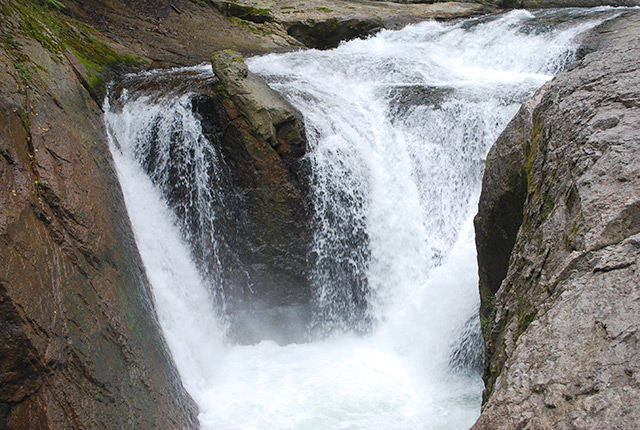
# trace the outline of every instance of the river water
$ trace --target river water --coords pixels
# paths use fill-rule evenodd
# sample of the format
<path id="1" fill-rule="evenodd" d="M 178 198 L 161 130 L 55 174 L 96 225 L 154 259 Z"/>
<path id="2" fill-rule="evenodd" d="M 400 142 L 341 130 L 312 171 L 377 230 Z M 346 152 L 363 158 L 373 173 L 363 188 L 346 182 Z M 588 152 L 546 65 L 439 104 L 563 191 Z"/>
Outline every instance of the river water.
<path id="1" fill-rule="evenodd" d="M 485 158 L 490 147 L 524 100 L 571 62 L 584 32 L 618 12 L 604 8 L 539 12 L 515 11 L 502 15 L 449 23 L 426 22 L 397 31 L 384 31 L 366 40 L 354 40 L 328 52 L 313 50 L 251 58 L 246 63 L 304 114 L 314 211 L 311 282 L 313 287 L 313 313 L 306 343 L 279 344 L 268 339 L 252 345 L 237 345 L 228 336 L 223 268 L 219 249 L 226 245 L 217 233 L 225 221 L 224 210 L 239 197 L 223 194 L 228 187 L 227 168 L 215 148 L 202 133 L 199 117 L 193 113 L 191 88 L 212 83 L 210 66 L 151 72 L 133 78 L 107 100 L 105 117 L 115 162 L 139 249 L 153 289 L 160 324 L 185 386 L 198 405 L 203 429 L 465 429 L 471 426 L 480 413 L 482 344 L 477 313 L 479 303 L 472 218 L 476 210 Z M 188 199 L 176 199 L 175 189 Z"/>

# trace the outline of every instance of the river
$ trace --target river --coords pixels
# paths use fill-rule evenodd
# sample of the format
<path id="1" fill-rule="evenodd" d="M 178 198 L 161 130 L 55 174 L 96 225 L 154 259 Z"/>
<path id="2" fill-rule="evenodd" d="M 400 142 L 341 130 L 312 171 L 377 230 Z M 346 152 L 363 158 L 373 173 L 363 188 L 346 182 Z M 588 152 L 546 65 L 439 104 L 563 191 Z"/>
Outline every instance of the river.
<path id="1" fill-rule="evenodd" d="M 203 429 L 465 429 L 471 426 L 480 414 L 482 345 L 477 309 L 479 305 L 473 223 L 487 151 L 525 99 L 573 61 L 584 32 L 616 13 L 612 8 L 520 12 L 448 23 L 426 22 L 397 31 L 384 31 L 369 39 L 351 41 L 329 51 L 312 50 L 250 58 L 246 63 L 302 112 L 306 126 L 312 202 L 314 206 L 311 280 L 313 306 L 305 342 L 285 343 L 267 339 L 246 346 L 229 339 L 223 273 L 219 232 L 225 222 L 224 211 L 238 196 L 225 195 L 227 169 L 220 155 L 202 133 L 198 116 L 192 112 L 192 87 L 213 82 L 210 65 L 145 73 L 106 100 L 105 119 L 110 134 L 111 148 L 138 245 L 153 291 L 160 324 L 186 389 L 198 404 Z M 173 193 L 176 171 L 184 200 L 177 204 Z"/>

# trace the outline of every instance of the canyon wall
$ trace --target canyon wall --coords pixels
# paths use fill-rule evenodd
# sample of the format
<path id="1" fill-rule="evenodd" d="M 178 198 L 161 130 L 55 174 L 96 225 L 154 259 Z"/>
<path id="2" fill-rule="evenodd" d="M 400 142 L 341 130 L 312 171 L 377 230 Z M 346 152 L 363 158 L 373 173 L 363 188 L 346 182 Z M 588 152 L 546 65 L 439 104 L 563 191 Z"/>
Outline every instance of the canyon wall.
<path id="1" fill-rule="evenodd" d="M 105 70 L 109 63 L 134 59 L 120 55 L 78 23 L 55 20 L 36 4 L 4 2 L 0 19 L 3 41 L 0 51 L 0 268 L 0 428 L 41 429 L 88 428 L 96 429 L 197 428 L 196 408 L 184 389 L 159 330 L 148 282 L 137 250 L 110 155 L 100 107 L 90 95 L 98 79 L 84 64 Z"/>
<path id="2" fill-rule="evenodd" d="M 486 342 L 484 407 L 474 429 L 553 428 L 601 428 L 632 429 L 640 422 L 640 348 L 640 135 L 640 75 L 637 69 L 640 58 L 640 13 L 633 11 L 600 27 L 582 46 L 583 58 L 542 88 L 521 109 L 489 153 L 476 223 L 481 299 L 481 319 Z"/>
<path id="3" fill-rule="evenodd" d="M 108 148 L 100 106 L 106 79 L 127 69 L 192 64 L 207 60 L 214 49 L 232 48 L 250 53 L 334 44 L 339 40 L 432 17 L 448 18 L 478 13 L 488 9 L 456 3 L 438 4 L 423 12 L 388 13 L 373 26 L 350 23 L 350 11 L 327 2 L 287 19 L 291 10 L 284 7 L 268 13 L 275 20 L 231 10 L 221 2 L 109 1 L 3 0 L 0 9 L 0 301 L 0 428 L 197 428 L 196 408 L 182 386 L 159 330 L 146 277 L 137 251 Z M 638 256 L 640 224 L 638 138 L 638 18 L 635 14 L 606 27 L 585 45 L 584 60 L 549 84 L 527 103 L 490 153 L 477 223 L 483 322 L 487 344 L 485 407 L 476 428 L 610 427 L 631 428 L 640 418 L 634 405 L 638 404 Z M 223 119 L 239 126 L 230 141 L 247 143 L 240 156 L 247 158 L 252 140 L 284 158 L 291 149 L 254 129 L 246 131 L 247 118 L 227 99 Z M 352 31 L 324 44 L 316 28 Z M 366 24 L 378 13 L 362 6 L 360 20 Z M 281 167 L 277 174 L 288 179 L 292 174 Z M 102 30 L 100 34 L 82 20 Z"/>

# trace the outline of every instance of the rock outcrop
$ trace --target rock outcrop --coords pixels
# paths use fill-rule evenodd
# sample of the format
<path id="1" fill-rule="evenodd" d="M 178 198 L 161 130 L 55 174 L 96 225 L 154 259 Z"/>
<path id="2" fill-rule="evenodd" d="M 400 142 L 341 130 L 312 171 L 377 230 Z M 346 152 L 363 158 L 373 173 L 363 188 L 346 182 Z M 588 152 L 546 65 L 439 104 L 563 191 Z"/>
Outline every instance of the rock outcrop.
<path id="1" fill-rule="evenodd" d="M 275 6 L 271 0 L 240 0 L 236 5 L 243 4 L 248 8 L 266 13 L 293 38 L 306 47 L 321 49 L 335 48 L 343 41 L 369 36 L 383 29 L 399 29 L 407 25 L 430 19 L 446 20 L 472 16 L 495 11 L 494 7 L 478 2 L 403 2 L 403 4 L 374 1 L 307 0 L 303 3 L 294 1 L 279 1 Z M 254 31 L 261 31 L 260 26 L 253 25 Z"/>
<path id="2" fill-rule="evenodd" d="M 489 153 L 476 225 L 482 306 L 481 317 L 486 342 L 484 407 L 474 429 L 553 428 L 635 428 L 640 420 L 640 256 L 640 80 L 637 65 L 640 60 L 640 13 L 628 11 L 623 17 L 602 26 L 585 46 L 584 58 L 542 88 L 531 101 L 524 105 Z"/>
<path id="3" fill-rule="evenodd" d="M 213 69 L 218 81 L 215 94 L 204 94 L 194 99 L 194 107 L 202 119 L 203 130 L 211 142 L 218 145 L 236 188 L 236 193 L 244 196 L 235 203 L 243 212 L 232 227 L 236 232 L 236 247 L 248 276 L 245 297 L 240 298 L 246 308 L 240 310 L 235 336 L 240 342 L 256 342 L 266 337 L 282 342 L 303 340 L 311 293 L 308 279 L 307 256 L 311 240 L 309 228 L 311 211 L 307 194 L 308 168 L 304 159 L 306 143 L 302 121 L 297 111 L 259 77 L 249 71 L 241 56 L 234 51 L 221 51 L 212 56 Z"/>
<path id="4" fill-rule="evenodd" d="M 393 29 L 428 19 L 455 19 L 494 11 L 495 7 L 476 2 L 451 2 L 427 4 L 396 4 L 374 1 L 309 0 L 302 3 L 291 0 L 233 0 L 148 0 L 142 1 L 120 0 L 99 0 L 71 1 L 63 0 L 65 13 L 90 24 L 112 39 L 132 50 L 155 67 L 184 65 L 207 61 L 211 52 L 216 50 L 231 49 L 247 54 L 288 51 L 305 47 L 325 48 L 334 47 L 342 40 L 366 36 L 383 28 Z"/>
<path id="5" fill-rule="evenodd" d="M 137 250 L 108 148 L 100 107 L 88 93 L 98 78 L 84 67 L 83 48 L 103 49 L 102 54 L 116 60 L 117 54 L 79 23 L 53 19 L 35 2 L 3 2 L 0 28 L 3 38 L 0 47 L 0 280 L 0 429 L 82 429 L 198 428 L 195 407 L 182 386 L 159 330 L 147 281 Z M 92 63 L 93 68 L 107 67 L 108 58 L 99 64 Z M 50 30 L 44 23 L 57 26 Z"/>

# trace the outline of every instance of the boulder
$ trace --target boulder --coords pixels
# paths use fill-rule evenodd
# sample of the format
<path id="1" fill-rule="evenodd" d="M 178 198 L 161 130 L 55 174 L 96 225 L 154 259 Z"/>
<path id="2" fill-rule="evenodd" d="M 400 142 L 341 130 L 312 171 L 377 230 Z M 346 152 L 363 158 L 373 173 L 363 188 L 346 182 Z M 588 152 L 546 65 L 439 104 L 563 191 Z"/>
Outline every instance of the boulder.
<path id="1" fill-rule="evenodd" d="M 212 64 L 214 73 L 222 86 L 239 113 L 258 134 L 266 141 L 291 165 L 305 154 L 306 144 L 303 133 L 301 115 L 280 95 L 268 86 L 260 77 L 249 71 L 240 54 L 230 50 L 226 50 L 212 54 Z"/>
<path id="2" fill-rule="evenodd" d="M 640 14 L 634 11 L 602 26 L 585 45 L 582 59 L 546 85 L 521 109 L 489 153 L 476 223 L 482 307 L 481 318 L 486 342 L 484 403 L 481 416 L 472 429 L 551 428 L 635 428 L 640 420 L 640 345 L 640 139 L 640 74 L 636 73 L 640 54 Z"/>
<path id="3" fill-rule="evenodd" d="M 303 340 L 310 313 L 308 307 L 311 296 L 307 258 L 311 242 L 310 223 L 311 211 L 308 193 L 308 165 L 305 159 L 306 142 L 302 120 L 298 112 L 260 78 L 249 70 L 239 54 L 232 51 L 222 51 L 212 55 L 213 70 L 218 80 L 215 92 L 200 95 L 194 99 L 194 108 L 200 116 L 204 133 L 219 149 L 229 170 L 235 189 L 234 193 L 243 197 L 236 200 L 234 229 L 233 244 L 248 278 L 243 281 L 236 279 L 234 288 L 245 291 L 243 295 L 236 294 L 232 329 L 235 339 L 243 343 L 251 343 L 267 338 L 283 343 Z"/>

